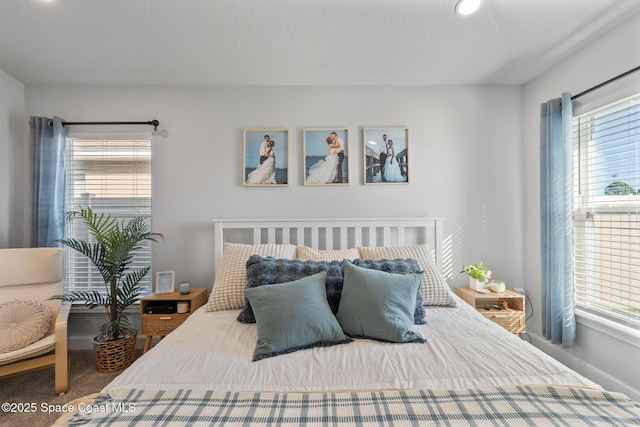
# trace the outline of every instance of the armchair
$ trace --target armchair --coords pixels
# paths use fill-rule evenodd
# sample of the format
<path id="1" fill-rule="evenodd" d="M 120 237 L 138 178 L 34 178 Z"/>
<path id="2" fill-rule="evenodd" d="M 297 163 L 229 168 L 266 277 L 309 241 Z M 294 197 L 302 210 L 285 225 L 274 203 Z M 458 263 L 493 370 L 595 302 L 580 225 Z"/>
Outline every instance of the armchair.
<path id="1" fill-rule="evenodd" d="M 55 394 L 63 394 L 68 390 L 69 372 L 67 349 L 67 321 L 71 305 L 62 305 L 60 300 L 49 300 L 50 296 L 62 294 L 65 275 L 64 252 L 63 248 L 30 248 L 26 249 L 0 249 L 0 304 L 17 299 L 25 299 L 38 301 L 46 305 L 52 313 L 51 327 L 43 338 L 23 348 L 0 354 L 0 379 L 54 367 L 55 371 Z"/>

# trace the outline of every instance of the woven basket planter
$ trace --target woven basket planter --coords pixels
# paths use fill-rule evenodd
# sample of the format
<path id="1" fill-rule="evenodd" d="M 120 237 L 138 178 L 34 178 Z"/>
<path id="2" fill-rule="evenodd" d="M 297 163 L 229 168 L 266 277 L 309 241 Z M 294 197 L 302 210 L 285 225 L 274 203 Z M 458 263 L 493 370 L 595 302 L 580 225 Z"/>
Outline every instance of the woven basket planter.
<path id="1" fill-rule="evenodd" d="M 104 336 L 100 335 L 93 338 L 93 347 L 95 351 L 98 371 L 102 373 L 108 373 L 121 370 L 129 366 L 134 361 L 136 340 L 137 336 L 137 331 L 132 329 L 127 329 L 125 337 L 114 341 L 105 341 Z"/>

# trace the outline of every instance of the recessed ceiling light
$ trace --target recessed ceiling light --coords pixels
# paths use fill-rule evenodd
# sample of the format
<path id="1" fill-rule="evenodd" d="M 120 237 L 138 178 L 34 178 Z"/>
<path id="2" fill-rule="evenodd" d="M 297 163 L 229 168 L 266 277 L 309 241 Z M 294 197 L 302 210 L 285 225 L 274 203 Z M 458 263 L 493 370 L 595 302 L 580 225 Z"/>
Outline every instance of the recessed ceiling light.
<path id="1" fill-rule="evenodd" d="M 456 5 L 455 10 L 458 15 L 466 16 L 472 14 L 478 10 L 481 5 L 482 0 L 459 0 Z"/>

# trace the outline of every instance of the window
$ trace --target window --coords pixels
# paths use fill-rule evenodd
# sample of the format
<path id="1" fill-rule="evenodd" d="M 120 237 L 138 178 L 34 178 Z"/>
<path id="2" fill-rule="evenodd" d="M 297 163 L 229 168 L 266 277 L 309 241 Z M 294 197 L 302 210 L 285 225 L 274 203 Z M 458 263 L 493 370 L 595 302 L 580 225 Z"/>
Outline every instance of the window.
<path id="1" fill-rule="evenodd" d="M 136 216 L 151 217 L 151 139 L 116 140 L 76 139 L 70 138 L 67 142 L 66 196 L 65 211 L 76 210 L 85 207 L 91 207 L 95 212 L 108 214 L 120 221 L 127 221 Z M 69 251 L 67 259 L 67 290 L 96 290 L 100 292 L 107 292 L 100 274 L 86 257 L 74 251 Z M 88 230 L 79 221 L 66 222 L 65 233 L 66 238 L 89 239 Z M 148 244 L 136 254 L 132 267 L 140 268 L 151 264 L 151 245 Z M 151 291 L 151 274 L 140 283 Z"/>
<path id="2" fill-rule="evenodd" d="M 576 302 L 578 306 L 634 327 L 640 327 L 640 93 L 573 118 L 574 165 L 574 214 Z"/>

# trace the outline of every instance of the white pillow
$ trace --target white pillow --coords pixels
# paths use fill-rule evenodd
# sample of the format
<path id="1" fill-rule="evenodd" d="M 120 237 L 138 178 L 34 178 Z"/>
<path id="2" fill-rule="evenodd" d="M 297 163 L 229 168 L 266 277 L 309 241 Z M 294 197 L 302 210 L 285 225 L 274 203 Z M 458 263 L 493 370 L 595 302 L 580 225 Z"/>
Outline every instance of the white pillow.
<path id="1" fill-rule="evenodd" d="M 276 258 L 294 259 L 296 254 L 296 246 L 289 244 L 270 244 L 252 245 L 225 243 L 223 255 L 218 271 L 216 271 L 214 283 L 210 297 L 206 306 L 206 311 L 215 311 L 233 309 L 241 309 L 244 305 L 245 299 L 244 292 L 247 286 L 246 269 L 246 263 L 250 256 L 255 254 L 263 256 L 272 256 Z"/>
<path id="2" fill-rule="evenodd" d="M 341 261 L 345 259 L 353 260 L 360 257 L 359 250 L 356 248 L 333 250 L 316 250 L 306 246 L 297 246 L 296 258 L 305 261 L 330 261 L 337 260 Z"/>
<path id="3" fill-rule="evenodd" d="M 370 247 L 359 247 L 360 256 L 364 259 L 380 259 L 415 258 L 425 274 L 421 286 L 425 306 L 431 305 L 438 306 L 456 306 L 456 301 L 453 293 L 433 261 L 428 246 L 424 244 L 420 245 L 408 246 Z"/>
<path id="4" fill-rule="evenodd" d="M 0 353 L 6 353 L 23 348 L 39 340 L 45 336 L 50 328 L 52 315 L 47 306 L 38 301 L 26 300 L 13 300 L 0 305 Z"/>

